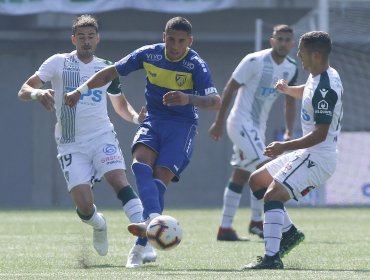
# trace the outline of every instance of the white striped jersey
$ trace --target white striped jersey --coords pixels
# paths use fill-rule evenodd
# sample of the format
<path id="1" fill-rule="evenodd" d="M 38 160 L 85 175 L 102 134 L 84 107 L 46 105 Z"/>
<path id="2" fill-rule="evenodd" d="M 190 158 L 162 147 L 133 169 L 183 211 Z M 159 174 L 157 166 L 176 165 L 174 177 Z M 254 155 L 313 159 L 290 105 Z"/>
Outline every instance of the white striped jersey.
<path id="1" fill-rule="evenodd" d="M 251 122 L 254 127 L 258 129 L 263 136 L 266 129 L 266 125 L 269 113 L 273 104 L 280 94 L 274 87 L 277 80 L 284 79 L 291 85 L 295 84 L 298 74 L 295 60 L 288 57 L 279 65 L 273 59 L 271 53 L 273 49 L 265 49 L 245 56 L 234 71 L 232 77 L 235 81 L 242 85 L 239 89 L 233 106 L 228 118 L 228 122 L 232 123 Z"/>
<path id="2" fill-rule="evenodd" d="M 303 135 L 306 135 L 314 130 L 316 124 L 330 124 L 329 130 L 326 140 L 318 144 L 307 149 L 312 153 L 316 152 L 321 157 L 333 157 L 337 150 L 337 139 L 341 129 L 341 121 L 343 114 L 342 98 L 343 90 L 342 82 L 338 73 L 335 69 L 329 67 L 326 71 L 314 77 L 310 74 L 305 85 L 302 101 L 301 120 Z"/>
<path id="3" fill-rule="evenodd" d="M 106 91 L 113 95 L 121 94 L 118 78 L 111 83 L 99 88 L 91 89 L 85 94 L 82 94 L 78 103 L 72 108 L 64 104 L 64 94 L 74 90 L 81 85 L 93 75 L 100 70 L 113 63 L 96 57 L 94 57 L 90 63 L 86 64 L 80 61 L 77 56 L 76 51 L 70 53 L 56 54 L 47 59 L 40 67 L 36 74 L 44 83 L 50 81 L 55 92 L 55 105 L 57 121 L 55 132 L 55 137 L 58 144 L 63 144 L 81 142 L 92 139 L 97 136 L 114 129 L 107 113 L 107 104 Z"/>

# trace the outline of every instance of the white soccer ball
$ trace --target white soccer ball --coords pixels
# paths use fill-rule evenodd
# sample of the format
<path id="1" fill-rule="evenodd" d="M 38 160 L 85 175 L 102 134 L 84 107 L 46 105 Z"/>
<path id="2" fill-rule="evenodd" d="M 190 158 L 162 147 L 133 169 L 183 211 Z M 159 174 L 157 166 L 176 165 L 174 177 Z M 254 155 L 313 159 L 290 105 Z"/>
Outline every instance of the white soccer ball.
<path id="1" fill-rule="evenodd" d="M 153 219 L 149 224 L 147 228 L 147 236 L 148 240 L 153 247 L 160 250 L 170 250 L 174 248 L 181 242 L 182 236 L 182 229 L 178 221 L 174 218 L 170 216 L 166 215 L 162 215 Z"/>

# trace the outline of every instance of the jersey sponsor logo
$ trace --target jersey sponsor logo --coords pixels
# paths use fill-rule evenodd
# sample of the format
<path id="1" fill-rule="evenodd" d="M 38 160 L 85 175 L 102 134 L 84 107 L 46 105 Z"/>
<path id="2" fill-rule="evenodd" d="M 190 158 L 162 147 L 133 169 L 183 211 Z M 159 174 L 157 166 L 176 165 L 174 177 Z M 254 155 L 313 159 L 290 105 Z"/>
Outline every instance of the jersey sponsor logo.
<path id="1" fill-rule="evenodd" d="M 88 102 L 84 100 L 86 97 L 91 97 L 91 100 L 96 103 L 100 102 L 102 100 L 102 96 L 103 92 L 101 90 L 97 89 L 89 89 L 89 91 L 85 94 L 81 94 L 80 98 L 80 102 L 89 105 L 89 103 Z M 66 93 L 69 92 L 73 91 L 77 88 L 73 87 L 67 87 L 66 85 L 65 90 Z M 90 104 L 90 105 L 94 105 L 94 103 Z"/>
<path id="2" fill-rule="evenodd" d="M 123 158 L 121 155 L 111 155 L 101 158 L 100 162 L 102 163 L 111 164 L 122 162 Z"/>
<path id="3" fill-rule="evenodd" d="M 148 61 L 158 61 L 162 60 L 163 56 L 159 54 L 148 53 L 147 55 L 146 53 L 146 57 Z"/>
<path id="4" fill-rule="evenodd" d="M 261 92 L 260 92 L 262 97 L 273 97 L 277 96 L 277 90 L 275 88 L 265 87 L 262 86 L 261 88 Z"/>
<path id="5" fill-rule="evenodd" d="M 70 71 L 78 71 L 79 69 L 79 63 L 75 60 L 72 59 L 72 58 L 68 58 L 64 60 L 64 69 Z"/>
<path id="6" fill-rule="evenodd" d="M 333 112 L 329 110 L 329 106 L 327 102 L 324 100 L 320 100 L 322 101 L 318 102 L 318 107 L 315 111 L 316 114 L 324 114 L 330 116 L 332 116 Z"/>
<path id="7" fill-rule="evenodd" d="M 210 88 L 206 88 L 205 91 L 205 95 L 214 94 L 212 93 L 217 93 L 217 89 L 214 87 L 208 87 Z"/>
<path id="8" fill-rule="evenodd" d="M 115 154 L 117 150 L 116 146 L 111 144 L 107 144 L 103 149 L 103 152 L 107 155 L 111 155 Z"/>
<path id="9" fill-rule="evenodd" d="M 311 119 L 309 113 L 303 108 L 302 107 L 301 114 L 301 118 L 306 121 L 309 121 Z"/>
<path id="10" fill-rule="evenodd" d="M 326 95 L 329 91 L 327 89 L 323 88 L 324 89 L 319 89 L 320 92 L 323 98 L 325 98 Z"/>
<path id="11" fill-rule="evenodd" d="M 192 62 L 185 60 L 183 60 L 183 66 L 189 70 L 193 70 L 195 66 Z"/>
<path id="12" fill-rule="evenodd" d="M 180 87 L 184 85 L 186 81 L 187 78 L 186 75 L 180 74 L 176 74 L 175 78 L 176 80 L 177 85 Z"/>

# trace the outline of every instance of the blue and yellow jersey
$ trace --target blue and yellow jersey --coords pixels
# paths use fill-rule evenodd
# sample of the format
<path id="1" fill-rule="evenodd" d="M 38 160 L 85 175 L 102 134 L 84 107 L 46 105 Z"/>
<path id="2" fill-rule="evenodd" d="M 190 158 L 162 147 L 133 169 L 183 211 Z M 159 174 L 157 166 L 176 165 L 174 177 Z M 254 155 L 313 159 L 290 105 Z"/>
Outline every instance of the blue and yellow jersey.
<path id="1" fill-rule="evenodd" d="M 211 94 L 217 94 L 217 90 L 214 86 L 210 72 L 207 65 L 194 50 L 188 48 L 185 54 L 178 60 L 172 61 L 165 57 L 165 45 L 162 43 L 145 46 L 136 50 L 119 61 L 114 64 L 120 76 L 125 76 L 134 71 L 141 69 L 145 69 L 146 73 L 146 82 L 145 95 L 147 104 L 148 116 L 155 119 L 175 119 L 197 123 L 198 116 L 197 112 L 197 108 L 191 105 L 181 106 L 165 106 L 162 101 L 163 97 L 168 91 L 177 90 L 185 93 L 203 96 Z"/>

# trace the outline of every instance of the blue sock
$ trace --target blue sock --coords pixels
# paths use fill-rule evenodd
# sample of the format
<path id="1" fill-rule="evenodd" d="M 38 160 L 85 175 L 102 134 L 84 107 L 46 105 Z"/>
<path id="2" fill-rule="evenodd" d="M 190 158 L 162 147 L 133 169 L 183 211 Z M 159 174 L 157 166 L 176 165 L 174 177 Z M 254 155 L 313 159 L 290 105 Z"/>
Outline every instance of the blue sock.
<path id="1" fill-rule="evenodd" d="M 159 192 L 156 184 L 153 178 L 153 172 L 152 168 L 148 165 L 138 162 L 132 163 L 132 170 L 135 176 L 138 192 L 144 208 L 143 215 L 143 219 L 147 219 L 151 213 L 157 213 L 162 214 L 159 198 Z"/>
<path id="2" fill-rule="evenodd" d="M 166 185 L 160 180 L 158 179 L 154 179 L 155 182 L 159 192 L 159 199 L 161 210 L 161 212 L 163 212 L 164 206 L 164 195 L 167 189 Z"/>
<path id="3" fill-rule="evenodd" d="M 136 243 L 136 245 L 140 245 L 144 247 L 147 245 L 148 239 L 146 238 L 137 238 L 135 245 Z"/>

